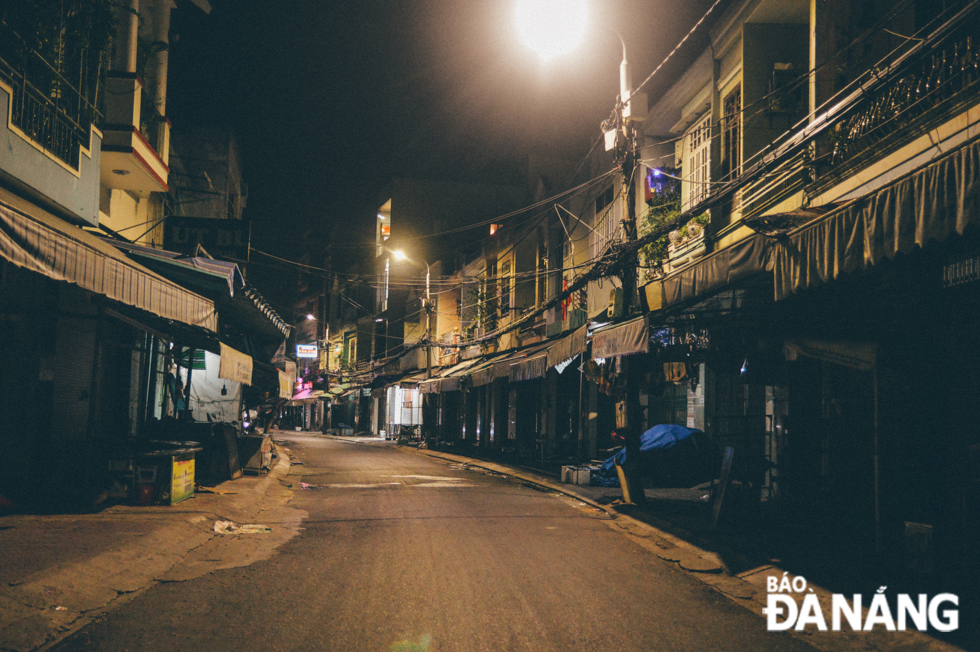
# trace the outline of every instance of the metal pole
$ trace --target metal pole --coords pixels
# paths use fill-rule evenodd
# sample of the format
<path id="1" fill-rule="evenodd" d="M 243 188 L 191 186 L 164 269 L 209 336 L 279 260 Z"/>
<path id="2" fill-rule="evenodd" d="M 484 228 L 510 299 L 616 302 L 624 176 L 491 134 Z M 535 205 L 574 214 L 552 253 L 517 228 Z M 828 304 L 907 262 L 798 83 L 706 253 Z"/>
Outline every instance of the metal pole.
<path id="1" fill-rule="evenodd" d="M 430 267 L 428 263 L 424 261 L 426 266 L 426 285 L 425 289 L 426 295 L 425 303 L 426 319 L 426 379 L 431 378 L 431 353 L 432 349 L 431 344 L 431 315 L 432 311 L 431 306 L 430 283 Z"/>
<path id="2" fill-rule="evenodd" d="M 638 461 L 642 428 L 642 409 L 639 403 L 640 366 L 637 361 L 623 356 L 621 363 L 626 380 L 626 392 L 625 396 L 627 423 L 625 442 L 627 455 L 624 473 L 628 486 L 624 492 L 634 503 L 641 504 L 645 503 L 645 495 L 640 477 Z M 631 120 L 625 113 L 631 93 L 624 43 L 624 57 L 621 67 L 621 94 L 618 110 L 620 125 L 625 142 L 622 166 L 624 201 L 624 212 L 622 223 L 626 241 L 636 241 L 637 235 L 635 198 L 636 133 Z M 629 260 L 624 260 L 620 272 L 623 293 L 624 315 L 630 316 L 634 310 L 637 291 L 637 255 L 633 254 Z"/>

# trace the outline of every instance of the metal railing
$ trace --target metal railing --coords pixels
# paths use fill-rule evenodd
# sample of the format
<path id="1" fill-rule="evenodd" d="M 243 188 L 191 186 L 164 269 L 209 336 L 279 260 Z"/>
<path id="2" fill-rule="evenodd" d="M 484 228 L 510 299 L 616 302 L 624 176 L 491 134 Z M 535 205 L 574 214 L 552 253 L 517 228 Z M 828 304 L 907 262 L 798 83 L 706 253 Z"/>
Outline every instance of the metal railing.
<path id="1" fill-rule="evenodd" d="M 801 190 L 813 197 L 863 168 L 887 156 L 963 110 L 980 97 L 980 38 L 972 24 L 968 23 L 947 36 L 938 46 L 907 66 L 895 78 L 864 95 L 857 109 L 825 130 L 809 148 L 801 149 L 745 186 L 742 195 L 742 218 L 753 217 L 762 213 Z M 883 63 L 865 74 L 870 78 L 880 75 L 879 70 L 885 68 Z"/>
<path id="2" fill-rule="evenodd" d="M 844 172 L 882 157 L 923 134 L 931 127 L 946 120 L 980 95 L 980 36 L 972 26 L 948 38 L 944 44 L 916 62 L 890 84 L 865 97 L 861 109 L 824 135 L 817 149 L 824 152 L 822 175 L 830 177 L 832 182 Z"/>
<path id="3" fill-rule="evenodd" d="M 81 91 L 50 63 L 33 50 L 24 47 L 18 35 L 5 24 L 0 22 L 0 78 L 12 88 L 11 123 L 42 148 L 75 169 L 79 168 L 80 148 L 89 146 L 92 125 L 101 121 L 102 113 L 97 109 L 98 91 L 102 86 L 101 74 L 93 75 L 84 62 L 79 63 L 78 76 L 79 84 L 86 92 Z"/>

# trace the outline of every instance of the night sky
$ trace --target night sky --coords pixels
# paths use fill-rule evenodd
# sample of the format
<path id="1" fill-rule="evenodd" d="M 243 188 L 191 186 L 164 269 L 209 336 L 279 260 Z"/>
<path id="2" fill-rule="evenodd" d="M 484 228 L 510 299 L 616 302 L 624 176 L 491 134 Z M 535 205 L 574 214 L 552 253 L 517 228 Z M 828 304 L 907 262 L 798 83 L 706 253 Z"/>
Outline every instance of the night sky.
<path id="1" fill-rule="evenodd" d="M 180 0 L 173 15 L 168 110 L 176 131 L 184 125 L 230 124 L 236 133 L 250 195 L 246 216 L 253 220 L 253 246 L 295 261 L 301 253 L 299 242 L 337 243 L 341 235 L 356 241 L 361 235 L 349 226 L 363 221 L 369 229 L 384 185 L 394 176 L 497 182 L 511 181 L 530 151 L 580 160 L 600 133 L 599 123 L 611 113 L 617 93 L 621 46 L 616 36 L 598 23 L 600 17 L 624 35 L 636 85 L 647 76 L 712 4 L 709 0 L 598 0 L 592 4 L 595 24 L 585 43 L 574 53 L 546 66 L 521 44 L 513 24 L 511 0 L 291 0 L 212 0 L 213 11 L 207 16 L 187 0 Z M 705 29 L 680 54 L 678 64 L 697 55 L 706 44 Z M 659 86 L 647 87 L 652 103 Z"/>

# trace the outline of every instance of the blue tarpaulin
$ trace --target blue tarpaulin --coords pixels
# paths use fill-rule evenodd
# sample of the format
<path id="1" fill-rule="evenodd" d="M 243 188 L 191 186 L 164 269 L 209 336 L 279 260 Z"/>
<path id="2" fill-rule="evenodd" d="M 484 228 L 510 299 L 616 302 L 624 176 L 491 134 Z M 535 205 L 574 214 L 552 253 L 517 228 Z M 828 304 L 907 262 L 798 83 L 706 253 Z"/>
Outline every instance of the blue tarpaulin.
<path id="1" fill-rule="evenodd" d="M 684 457 L 694 461 L 710 453 L 703 431 L 670 424 L 660 424 L 649 429 L 641 435 L 640 460 L 644 467 L 652 467 L 668 458 L 680 463 Z M 616 478 L 615 463 L 625 465 L 626 449 L 624 448 L 605 461 L 601 467 L 600 476 Z M 681 453 L 676 458 L 675 453 Z"/>

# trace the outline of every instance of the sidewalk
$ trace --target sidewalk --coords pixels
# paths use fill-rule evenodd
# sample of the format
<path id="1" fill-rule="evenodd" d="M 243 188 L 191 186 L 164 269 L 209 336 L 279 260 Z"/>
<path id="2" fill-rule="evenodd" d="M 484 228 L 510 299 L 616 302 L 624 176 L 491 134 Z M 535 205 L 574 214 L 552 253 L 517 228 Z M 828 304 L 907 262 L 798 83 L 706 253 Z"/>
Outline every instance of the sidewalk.
<path id="1" fill-rule="evenodd" d="M 673 563 L 738 604 L 763 618 L 767 600 L 766 581 L 768 576 L 795 578 L 773 562 L 756 563 L 746 554 L 733 548 L 718 537 L 711 538 L 704 532 L 693 532 L 679 524 L 633 506 L 611 504 L 621 496 L 620 489 L 562 484 L 558 479 L 535 471 L 443 452 L 421 449 L 416 453 L 502 474 L 564 494 L 606 512 L 614 518 L 609 525 L 665 561 Z M 792 633 L 816 648 L 830 652 L 884 651 L 888 652 L 951 651 L 962 649 L 915 630 L 888 632 L 879 627 L 870 632 L 836 631 L 817 631 L 811 626 L 804 631 Z M 646 489 L 647 496 L 655 505 L 678 498 L 688 502 L 697 502 L 700 497 L 688 490 L 668 490 Z M 824 612 L 829 614 L 833 592 L 808 582 L 809 587 L 817 596 Z M 682 497 L 677 491 L 691 494 Z M 867 616 L 867 600 L 864 611 Z"/>
<path id="2" fill-rule="evenodd" d="M 90 622 L 93 618 L 159 582 L 186 581 L 216 570 L 247 565 L 271 556 L 274 550 L 298 533 L 304 513 L 287 505 L 292 493 L 282 484 L 290 469 L 290 459 L 281 448 L 274 468 L 263 476 L 247 476 L 218 485 L 216 493 L 199 493 L 175 506 L 142 506 L 114 505 L 94 514 L 0 515 L 0 547 L 3 551 L 3 562 L 0 566 L 0 651 L 28 652 L 53 644 Z M 270 529 L 256 534 L 227 535 L 215 533 L 215 521 L 265 525 Z"/>

